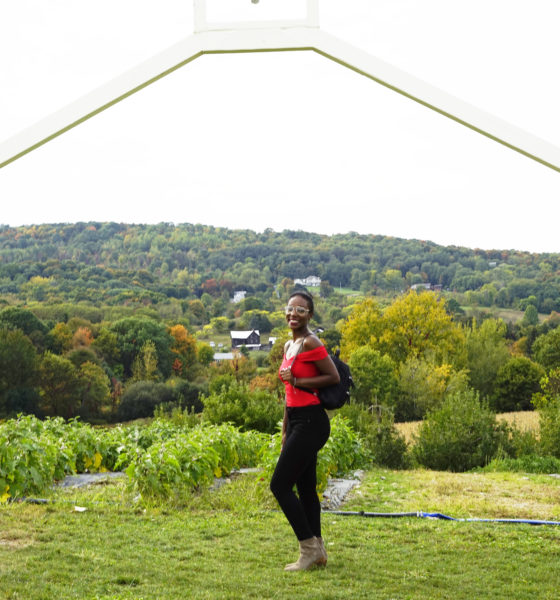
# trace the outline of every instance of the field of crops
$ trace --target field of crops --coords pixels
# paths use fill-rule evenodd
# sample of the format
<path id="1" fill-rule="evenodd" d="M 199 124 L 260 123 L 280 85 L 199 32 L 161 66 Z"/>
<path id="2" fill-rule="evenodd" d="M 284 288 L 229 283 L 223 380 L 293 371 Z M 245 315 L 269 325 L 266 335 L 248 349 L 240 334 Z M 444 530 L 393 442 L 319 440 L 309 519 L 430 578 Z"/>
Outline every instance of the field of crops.
<path id="1" fill-rule="evenodd" d="M 41 420 L 31 416 L 22 416 L 0 424 L 0 502 L 6 502 L 13 499 L 41 494 L 67 475 L 88 472 L 125 471 L 132 491 L 141 498 L 169 498 L 182 492 L 207 486 L 219 477 L 239 468 L 261 466 L 266 473 L 272 471 L 280 449 L 280 436 L 251 431 L 243 432 L 229 424 L 185 426 L 175 424 L 169 420 L 157 419 L 148 425 L 121 426 L 110 428 L 96 428 L 77 420 L 65 421 L 60 418 Z M 328 478 L 362 466 L 368 458 L 357 436 L 343 419 L 337 417 L 332 420 L 332 433 L 318 463 L 318 478 L 320 486 L 325 487 Z"/>

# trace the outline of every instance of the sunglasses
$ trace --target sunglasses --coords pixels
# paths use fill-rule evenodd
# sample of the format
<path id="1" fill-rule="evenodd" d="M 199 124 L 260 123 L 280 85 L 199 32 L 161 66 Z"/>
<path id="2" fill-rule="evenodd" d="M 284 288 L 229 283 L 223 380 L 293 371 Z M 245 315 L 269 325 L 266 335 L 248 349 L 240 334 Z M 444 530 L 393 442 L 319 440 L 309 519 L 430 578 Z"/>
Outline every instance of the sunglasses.
<path id="1" fill-rule="evenodd" d="M 286 315 L 291 314 L 295 312 L 297 314 L 301 316 L 303 316 L 309 312 L 310 312 L 310 309 L 300 306 L 295 306 L 287 305 L 284 310 Z"/>

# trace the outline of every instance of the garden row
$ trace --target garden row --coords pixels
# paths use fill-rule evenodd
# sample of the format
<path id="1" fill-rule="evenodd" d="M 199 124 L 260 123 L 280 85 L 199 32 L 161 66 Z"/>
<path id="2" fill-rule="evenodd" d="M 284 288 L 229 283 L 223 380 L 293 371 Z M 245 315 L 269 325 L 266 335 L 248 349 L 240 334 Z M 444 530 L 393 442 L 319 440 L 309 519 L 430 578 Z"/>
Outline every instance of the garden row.
<path id="1" fill-rule="evenodd" d="M 229 424 L 184 426 L 167 419 L 156 419 L 151 424 L 142 426 L 135 425 L 110 428 L 96 428 L 77 420 L 64 421 L 60 418 L 40 420 L 32 416 L 22 416 L 0 424 L 0 502 L 44 493 L 56 482 L 70 474 L 124 470 L 128 476 L 130 489 L 144 498 L 167 498 L 210 484 L 214 479 L 239 468 L 261 466 L 267 479 L 280 451 L 280 434 L 271 435 L 253 431 L 243 431 Z M 332 420 L 332 434 L 327 446 L 322 453 L 318 470 L 319 487 L 325 488 L 328 478 L 365 465 L 366 454 L 358 438 L 345 419 L 336 418 Z"/>

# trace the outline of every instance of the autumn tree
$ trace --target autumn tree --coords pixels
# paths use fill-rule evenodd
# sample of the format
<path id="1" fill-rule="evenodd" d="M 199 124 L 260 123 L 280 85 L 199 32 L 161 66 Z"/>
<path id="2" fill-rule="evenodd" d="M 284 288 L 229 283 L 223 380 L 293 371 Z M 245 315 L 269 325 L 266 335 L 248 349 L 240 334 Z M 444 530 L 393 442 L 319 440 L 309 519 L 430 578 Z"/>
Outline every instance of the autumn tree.
<path id="1" fill-rule="evenodd" d="M 389 355 L 398 363 L 402 362 L 411 357 L 433 357 L 438 363 L 455 356 L 463 349 L 464 337 L 460 328 L 452 320 L 451 316 L 446 312 L 444 302 L 434 294 L 429 292 L 416 293 L 412 291 L 407 294 L 398 298 L 384 310 L 382 321 L 382 331 L 377 346 L 380 351 Z"/>
<path id="2" fill-rule="evenodd" d="M 169 332 L 172 338 L 171 351 L 175 357 L 174 362 L 175 366 L 174 369 L 176 372 L 177 366 L 176 361 L 178 360 L 181 366 L 179 370 L 185 374 L 193 367 L 197 360 L 197 343 L 195 337 L 189 333 L 183 325 L 178 324 L 170 327 Z"/>
<path id="3" fill-rule="evenodd" d="M 466 373 L 462 371 L 455 371 L 450 364 L 436 364 L 423 358 L 411 357 L 398 367 L 398 383 L 397 400 L 395 406 L 395 421 L 411 421 L 423 419 L 428 411 L 438 408 L 447 396 L 454 393 L 466 391 L 469 387 Z"/>
<path id="4" fill-rule="evenodd" d="M 72 346 L 72 339 L 73 335 L 69 326 L 65 323 L 59 322 L 48 332 L 48 345 L 51 350 L 58 354 L 62 354 L 69 350 Z"/>
<path id="5" fill-rule="evenodd" d="M 154 342 L 148 339 L 143 345 L 140 351 L 135 357 L 132 368 L 132 379 L 135 381 L 157 381 L 160 376 L 158 369 L 157 351 Z"/>
<path id="6" fill-rule="evenodd" d="M 381 311 L 376 301 L 371 298 L 367 298 L 352 307 L 352 311 L 342 327 L 341 356 L 347 360 L 351 357 L 352 352 L 363 346 L 369 346 L 372 348 L 377 348 L 382 329 L 382 318 Z"/>
<path id="7" fill-rule="evenodd" d="M 75 332 L 72 338 L 72 344 L 74 348 L 86 348 L 90 346 L 93 340 L 93 336 L 91 330 L 87 327 L 79 327 Z"/>

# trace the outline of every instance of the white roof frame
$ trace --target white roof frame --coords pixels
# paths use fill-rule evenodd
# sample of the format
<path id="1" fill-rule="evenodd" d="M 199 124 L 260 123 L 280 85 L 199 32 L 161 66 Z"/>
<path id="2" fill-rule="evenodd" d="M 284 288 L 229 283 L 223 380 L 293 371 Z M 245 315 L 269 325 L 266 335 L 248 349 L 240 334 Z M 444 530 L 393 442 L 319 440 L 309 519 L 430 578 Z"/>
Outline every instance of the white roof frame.
<path id="1" fill-rule="evenodd" d="M 493 115 L 477 108 L 319 29 L 318 24 L 318 0 L 307 0 L 307 18 L 299 21 L 260 23 L 212 24 L 207 22 L 204 10 L 204 0 L 193 0 L 195 12 L 195 33 L 119 76 L 0 144 L 0 169 L 5 166 L 129 96 L 205 54 L 223 54 L 253 52 L 312 51 L 377 82 L 548 167 L 560 172 L 560 148 Z"/>

